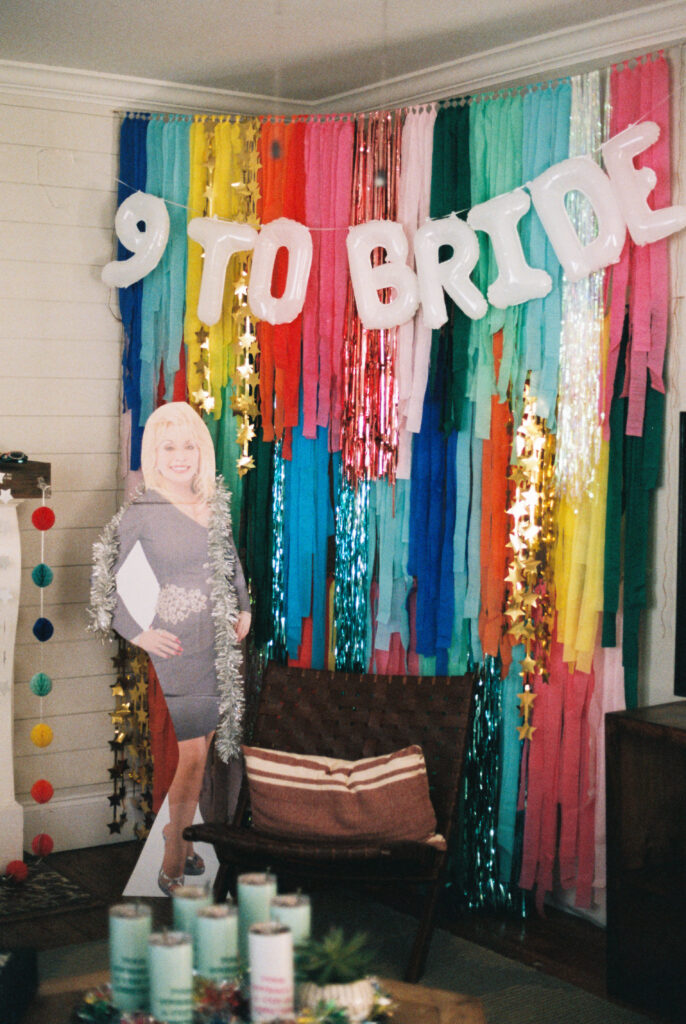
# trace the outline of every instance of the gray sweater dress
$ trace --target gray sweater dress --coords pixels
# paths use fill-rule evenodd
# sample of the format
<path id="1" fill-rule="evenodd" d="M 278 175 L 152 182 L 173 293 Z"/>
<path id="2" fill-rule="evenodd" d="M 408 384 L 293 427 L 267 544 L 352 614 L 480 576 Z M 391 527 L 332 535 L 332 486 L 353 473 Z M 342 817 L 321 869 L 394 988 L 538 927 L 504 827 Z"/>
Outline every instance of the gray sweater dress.
<path id="1" fill-rule="evenodd" d="M 119 524 L 120 549 L 114 571 L 119 570 L 138 541 L 160 586 L 155 615 L 150 627 L 166 630 L 179 638 L 183 649 L 182 653 L 168 658 L 151 657 L 165 697 L 178 741 L 210 734 L 218 725 L 218 697 L 211 598 L 212 581 L 208 555 L 208 529 L 191 519 L 157 491 L 149 489 L 126 510 Z M 119 634 L 130 641 L 145 629 L 131 615 L 118 592 L 112 625 Z M 250 603 L 244 576 L 234 547 L 235 572 L 230 584 L 235 590 L 239 611 L 250 611 Z"/>

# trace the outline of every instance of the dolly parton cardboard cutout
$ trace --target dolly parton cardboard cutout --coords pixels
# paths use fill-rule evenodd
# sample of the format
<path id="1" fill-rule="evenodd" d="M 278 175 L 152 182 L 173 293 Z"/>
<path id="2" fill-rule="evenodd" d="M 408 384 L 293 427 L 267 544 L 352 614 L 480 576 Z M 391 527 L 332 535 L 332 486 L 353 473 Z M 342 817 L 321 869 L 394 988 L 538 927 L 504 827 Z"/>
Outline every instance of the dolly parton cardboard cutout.
<path id="1" fill-rule="evenodd" d="M 212 846 L 203 843 L 197 851 L 186 847 L 175 872 L 169 868 L 170 859 L 181 847 L 181 832 L 186 825 L 203 820 L 198 805 L 207 751 L 217 723 L 218 696 L 215 663 L 215 635 L 211 604 L 212 574 L 208 551 L 208 526 L 212 509 L 207 497 L 214 480 L 214 455 L 210 435 L 200 417 L 185 403 L 171 403 L 153 412 L 145 427 L 142 458 L 143 491 L 125 511 L 118 524 L 118 557 L 114 568 L 117 600 L 112 626 L 131 643 L 147 651 L 164 694 L 179 752 L 176 772 L 155 819 L 138 862 L 124 891 L 125 896 L 163 896 L 165 883 L 185 879 L 186 884 L 212 884 L 218 865 Z M 156 749 L 156 762 L 174 761 L 174 751 Z M 236 589 L 245 584 L 234 547 Z"/>

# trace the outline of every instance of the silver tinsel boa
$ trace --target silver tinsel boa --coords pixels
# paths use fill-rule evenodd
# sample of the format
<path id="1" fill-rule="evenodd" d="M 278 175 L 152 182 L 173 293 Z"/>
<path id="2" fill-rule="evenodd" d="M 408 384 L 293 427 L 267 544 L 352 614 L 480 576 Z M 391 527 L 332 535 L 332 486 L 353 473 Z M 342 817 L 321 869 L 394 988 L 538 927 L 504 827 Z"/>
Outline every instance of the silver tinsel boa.
<path id="1" fill-rule="evenodd" d="M 235 557 L 232 539 L 230 507 L 231 495 L 219 476 L 215 493 L 208 503 L 211 511 L 208 533 L 208 553 L 212 576 L 211 600 L 215 634 L 215 667 L 218 681 L 219 701 L 219 723 L 216 736 L 216 751 L 225 763 L 240 755 L 245 700 L 241 674 L 242 654 L 236 639 L 235 624 L 238 614 L 238 601 L 232 582 L 235 569 Z M 112 639 L 112 623 L 117 597 L 114 569 L 119 554 L 119 524 L 127 508 L 145 492 L 140 487 L 129 502 L 125 503 L 106 525 L 99 540 L 94 544 L 88 629 L 103 639 Z"/>

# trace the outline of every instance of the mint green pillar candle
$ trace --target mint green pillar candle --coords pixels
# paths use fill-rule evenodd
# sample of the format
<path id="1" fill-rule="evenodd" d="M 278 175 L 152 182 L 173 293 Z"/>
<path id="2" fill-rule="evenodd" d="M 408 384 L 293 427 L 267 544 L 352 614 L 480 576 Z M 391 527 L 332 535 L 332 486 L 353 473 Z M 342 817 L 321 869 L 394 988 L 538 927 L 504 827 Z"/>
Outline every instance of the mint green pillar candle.
<path id="1" fill-rule="evenodd" d="M 271 898 L 270 913 L 271 920 L 277 921 L 289 927 L 291 931 L 294 945 L 296 946 L 308 940 L 311 933 L 311 906 L 309 896 L 300 894 L 283 894 Z"/>
<path id="2" fill-rule="evenodd" d="M 198 913 L 196 922 L 195 967 L 200 976 L 216 982 L 233 981 L 238 973 L 238 910 L 234 905 L 219 904 L 202 908 Z"/>
<path id="3" fill-rule="evenodd" d="M 240 874 L 237 879 L 237 893 L 239 913 L 239 952 L 243 965 L 247 964 L 249 950 L 248 941 L 249 930 L 253 924 L 266 922 L 270 921 L 270 906 L 271 900 L 276 894 L 277 883 L 274 875 L 269 872 Z"/>
<path id="4" fill-rule="evenodd" d="M 196 947 L 196 925 L 198 911 L 212 904 L 212 897 L 208 888 L 204 886 L 189 886 L 180 886 L 173 891 L 173 924 L 176 931 L 189 933 L 193 937 L 194 950 Z"/>
<path id="5" fill-rule="evenodd" d="M 143 903 L 128 903 L 112 906 L 109 912 L 109 956 L 113 1006 L 124 1012 L 147 1010 L 149 994 L 148 967 L 148 939 L 152 929 L 151 908 Z"/>
<path id="6" fill-rule="evenodd" d="M 172 931 L 151 934 L 148 945 L 150 988 L 150 1013 L 154 1018 L 167 1024 L 192 1024 L 193 1012 L 193 956 L 192 937 L 187 933 Z"/>

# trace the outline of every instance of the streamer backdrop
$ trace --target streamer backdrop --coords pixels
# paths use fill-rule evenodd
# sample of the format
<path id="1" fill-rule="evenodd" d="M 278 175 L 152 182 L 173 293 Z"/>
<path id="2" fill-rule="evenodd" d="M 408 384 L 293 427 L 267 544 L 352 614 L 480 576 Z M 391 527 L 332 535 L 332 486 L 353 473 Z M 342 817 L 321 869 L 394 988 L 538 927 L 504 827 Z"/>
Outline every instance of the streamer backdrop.
<path id="1" fill-rule="evenodd" d="M 448 297 L 448 322 L 432 333 L 419 313 L 400 328 L 368 330 L 360 322 L 347 272 L 345 239 L 348 227 L 376 218 L 403 222 L 409 242 L 427 217 L 466 216 L 469 208 L 512 190 L 569 156 L 599 157 L 600 144 L 630 124 L 649 119 L 660 123 L 660 139 L 637 160 L 658 172 L 652 208 L 669 206 L 669 66 L 662 53 L 573 79 L 388 112 L 307 119 L 127 115 L 122 122 L 119 199 L 141 189 L 167 200 L 171 223 L 169 251 L 153 273 L 119 293 L 124 333 L 124 416 L 130 469 L 139 466 L 141 429 L 153 406 L 172 397 L 190 400 L 211 426 L 220 468 L 232 487 L 234 523 L 255 606 L 254 644 L 272 656 L 303 665 L 420 673 L 479 671 L 478 706 L 467 771 L 468 827 L 454 866 L 452 889 L 470 907 L 512 904 L 519 885 L 544 899 L 558 857 L 562 882 L 588 907 L 594 878 L 604 881 L 603 848 L 595 845 L 596 795 L 602 790 L 601 708 L 621 704 L 622 666 L 605 650 L 621 643 L 628 705 L 636 704 L 640 613 L 645 603 L 646 545 L 662 437 L 668 280 L 666 240 L 639 247 L 628 239 L 618 264 L 569 284 L 534 208 L 521 219 L 520 236 L 525 259 L 551 276 L 550 294 L 470 320 Z M 286 325 L 256 324 L 245 295 L 250 260 L 238 253 L 228 264 L 222 317 L 209 328 L 197 319 L 202 247 L 186 235 L 186 222 L 200 215 L 262 225 L 284 215 L 307 225 L 313 235 L 313 261 L 303 313 Z M 473 280 L 484 295 L 499 273 L 491 239 L 483 233 Z M 596 219 L 579 192 L 567 197 L 569 215 L 582 242 L 592 240 Z M 274 296 L 283 289 L 288 269 L 280 251 L 272 279 Z"/>

